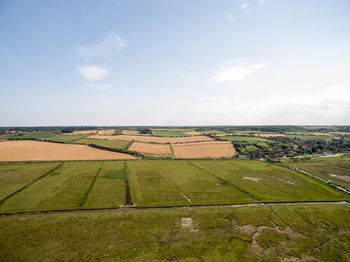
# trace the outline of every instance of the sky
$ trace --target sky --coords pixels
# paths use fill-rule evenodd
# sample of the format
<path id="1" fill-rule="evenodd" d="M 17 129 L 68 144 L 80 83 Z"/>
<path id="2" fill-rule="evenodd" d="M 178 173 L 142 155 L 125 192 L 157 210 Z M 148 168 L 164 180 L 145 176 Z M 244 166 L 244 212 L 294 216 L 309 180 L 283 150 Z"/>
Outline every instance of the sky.
<path id="1" fill-rule="evenodd" d="M 36 0 L 0 0 L 0 126 L 36 126 L 101 125 L 105 126 L 142 125 L 146 126 L 247 125 L 350 125 L 350 0 L 134 0 L 62 0 L 58 1 Z"/>

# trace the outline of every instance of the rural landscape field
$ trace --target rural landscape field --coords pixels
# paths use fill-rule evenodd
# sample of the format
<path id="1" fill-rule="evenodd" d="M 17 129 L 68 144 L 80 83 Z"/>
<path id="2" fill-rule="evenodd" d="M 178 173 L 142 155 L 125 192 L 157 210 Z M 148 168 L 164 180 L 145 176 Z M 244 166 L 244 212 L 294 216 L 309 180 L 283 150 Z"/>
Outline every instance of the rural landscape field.
<path id="1" fill-rule="evenodd" d="M 2 128 L 0 147 L 0 256 L 3 261 L 35 261 L 39 253 L 42 261 L 257 261 L 348 261 L 350 254 L 350 129 L 346 127 L 275 127 L 241 127 L 125 128 L 78 127 L 62 128 Z"/>
<path id="2" fill-rule="evenodd" d="M 350 0 L 132 0 L 59 0 L 0 0 L 0 262 L 350 262 Z"/>

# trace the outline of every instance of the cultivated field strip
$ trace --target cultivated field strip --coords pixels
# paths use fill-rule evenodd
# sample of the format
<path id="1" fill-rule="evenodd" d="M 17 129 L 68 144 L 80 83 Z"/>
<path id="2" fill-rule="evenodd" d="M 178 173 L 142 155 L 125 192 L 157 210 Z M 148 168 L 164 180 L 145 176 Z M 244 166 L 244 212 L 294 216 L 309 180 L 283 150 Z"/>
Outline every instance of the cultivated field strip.
<path id="1" fill-rule="evenodd" d="M 134 141 L 143 142 L 158 143 L 162 144 L 171 143 L 175 144 L 178 143 L 191 143 L 196 142 L 213 141 L 214 139 L 210 137 L 206 136 L 199 136 L 177 137 L 159 137 L 153 136 L 131 135 L 125 135 L 103 136 L 93 135 L 88 137 L 88 138 L 93 139 L 98 139 L 119 140 Z"/>
<path id="2" fill-rule="evenodd" d="M 345 194 L 335 190 L 328 185 L 283 167 L 259 161 L 201 160 L 141 160 L 137 161 L 79 161 L 59 163 L 7 163 L 0 164 L 0 183 L 5 186 L 0 187 L 0 193 L 5 199 L 0 207 L 0 213 L 44 211 L 54 210 L 99 209 L 114 209 L 122 206 L 141 207 L 160 207 L 242 204 L 253 203 L 327 201 L 349 201 L 350 197 Z M 32 176 L 27 177 L 25 170 L 31 170 Z"/>

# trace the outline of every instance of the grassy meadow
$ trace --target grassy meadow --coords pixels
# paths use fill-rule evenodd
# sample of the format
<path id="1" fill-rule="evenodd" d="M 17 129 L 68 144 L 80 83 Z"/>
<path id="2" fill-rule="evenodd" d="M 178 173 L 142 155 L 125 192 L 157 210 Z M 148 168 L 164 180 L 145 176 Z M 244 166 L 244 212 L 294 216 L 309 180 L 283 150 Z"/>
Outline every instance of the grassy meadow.
<path id="1" fill-rule="evenodd" d="M 251 207 L 229 207 L 189 209 L 146 210 L 117 212 L 83 213 L 0 217 L 0 256 L 3 261 L 165 261 L 197 262 L 230 261 L 348 261 L 350 250 L 350 205 L 322 205 L 263 206 Z M 192 224 L 183 225 L 183 218 L 191 220 Z"/>
<path id="2" fill-rule="evenodd" d="M 239 136 L 238 136 L 219 136 L 221 137 L 216 137 L 220 140 L 224 140 L 236 142 L 243 142 L 243 141 L 251 143 L 260 142 L 272 142 L 269 140 L 264 138 L 258 137 Z"/>
<path id="3" fill-rule="evenodd" d="M 72 143 L 82 144 L 91 145 L 91 144 L 108 148 L 115 149 L 125 149 L 129 147 L 129 145 L 133 142 L 121 140 L 110 140 L 96 139 L 84 138 L 82 139 L 76 140 Z"/>
<path id="4" fill-rule="evenodd" d="M 127 204 L 133 204 L 137 207 L 155 207 L 227 204 L 270 202 L 338 201 L 349 200 L 349 196 L 344 193 L 338 192 L 328 185 L 286 168 L 260 161 L 240 160 L 231 161 L 219 160 L 195 160 L 189 161 L 181 160 L 140 160 L 136 161 L 91 161 L 12 163 L 0 163 L 0 182 L 2 186 L 0 190 L 0 213 L 58 210 L 114 208 Z M 27 175 L 29 169 L 31 175 Z"/>

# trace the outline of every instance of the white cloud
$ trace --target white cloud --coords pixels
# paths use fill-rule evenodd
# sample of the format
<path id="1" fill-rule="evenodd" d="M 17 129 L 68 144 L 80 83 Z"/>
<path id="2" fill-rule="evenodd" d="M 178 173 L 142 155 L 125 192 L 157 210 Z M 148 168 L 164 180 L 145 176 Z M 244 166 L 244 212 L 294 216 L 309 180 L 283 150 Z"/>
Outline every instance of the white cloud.
<path id="1" fill-rule="evenodd" d="M 83 66 L 78 69 L 79 74 L 85 79 L 89 81 L 93 81 L 100 80 L 104 78 L 109 75 L 109 74 L 108 70 L 102 67 L 96 66 Z"/>
<path id="2" fill-rule="evenodd" d="M 79 55 L 84 58 L 87 59 L 94 57 L 104 56 L 108 56 L 109 55 L 115 51 L 119 51 L 126 47 L 127 47 L 127 43 L 125 41 L 121 36 L 121 35 L 115 32 L 109 32 L 105 34 L 104 38 L 99 44 L 91 46 L 77 46 L 76 49 Z"/>
<path id="3" fill-rule="evenodd" d="M 240 9 L 242 10 L 249 11 L 250 7 L 250 4 L 245 2 L 242 2 L 240 5 Z"/>
<path id="4" fill-rule="evenodd" d="M 258 4 L 261 5 L 263 5 L 265 0 L 258 0 Z"/>
<path id="5" fill-rule="evenodd" d="M 233 18 L 231 14 L 229 14 L 224 17 L 229 21 L 233 21 Z"/>
<path id="6" fill-rule="evenodd" d="M 243 80 L 245 79 L 256 71 L 264 68 L 270 65 L 270 63 L 264 62 L 263 63 L 246 65 L 239 64 L 227 66 L 219 70 L 211 77 L 209 81 L 211 85 L 220 84 L 228 82 Z"/>
<path id="7" fill-rule="evenodd" d="M 91 85 L 87 85 L 86 87 L 92 89 L 100 90 L 104 90 L 109 89 L 113 87 L 113 85 L 109 84 L 89 84 Z"/>

